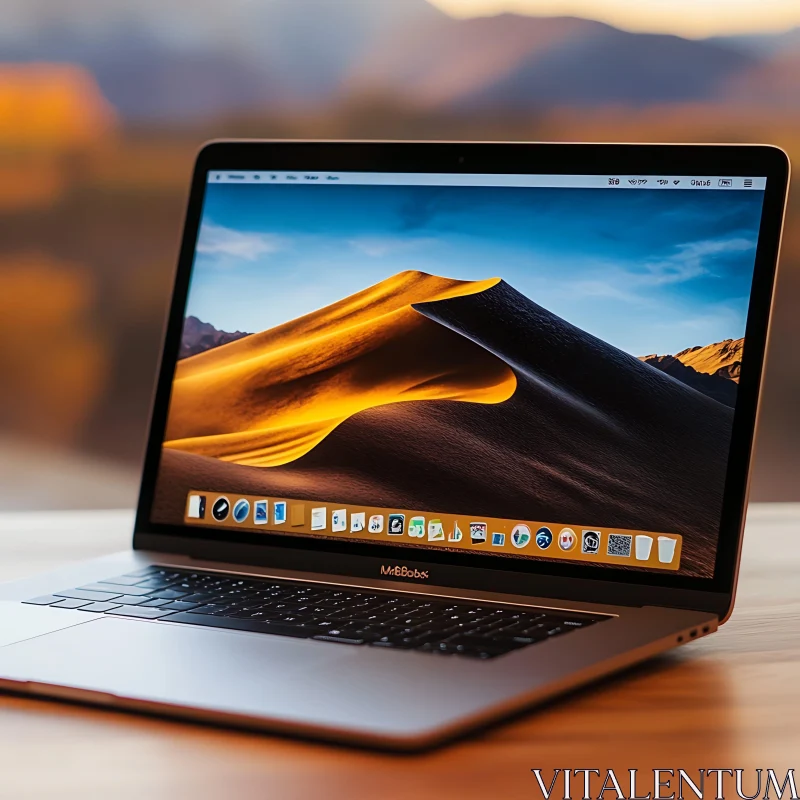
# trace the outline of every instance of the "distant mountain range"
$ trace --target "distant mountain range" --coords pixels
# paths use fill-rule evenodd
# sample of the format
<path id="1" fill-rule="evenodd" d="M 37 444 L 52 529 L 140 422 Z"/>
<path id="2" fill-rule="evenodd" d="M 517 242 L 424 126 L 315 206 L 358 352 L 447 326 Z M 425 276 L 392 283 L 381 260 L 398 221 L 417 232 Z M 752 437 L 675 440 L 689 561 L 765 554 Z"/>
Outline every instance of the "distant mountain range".
<path id="1" fill-rule="evenodd" d="M 337 95 L 347 73 L 371 50 L 376 41 L 402 33 L 410 26 L 427 24 L 445 16 L 425 0 L 230 0 L 220 4 L 214 0 L 70 0 L 5 0 L 0 38 L 0 61 L 70 62 L 86 67 L 96 78 L 102 91 L 123 117 L 133 121 L 172 120 L 244 111 L 294 108 L 329 102 Z"/>
<path id="2" fill-rule="evenodd" d="M 651 355 L 640 357 L 641 361 L 665 373 L 696 390 L 730 407 L 734 407 L 737 395 L 744 343 L 744 339 L 730 339 L 708 345 L 689 348 L 674 355 Z"/>
<path id="3" fill-rule="evenodd" d="M 229 0 L 222 5 L 211 0 L 116 0 L 74 0 L 66 6 L 62 0 L 6 0 L 0 40 L 0 61 L 74 62 L 92 71 L 106 97 L 128 121 L 171 120 L 249 111 L 279 111 L 333 104 L 353 95 L 393 96 L 413 105 L 453 112 L 495 110 L 526 112 L 547 108 L 699 102 L 745 103 L 781 107 L 800 103 L 800 28 L 783 33 L 690 40 L 675 36 L 627 32 L 599 22 L 576 18 L 547 18 L 505 14 L 487 18 L 453 19 L 423 0 Z"/>
<path id="4" fill-rule="evenodd" d="M 744 338 L 738 339 L 729 339 L 702 347 L 695 347 L 687 349 L 676 354 L 676 358 L 686 365 L 691 367 L 700 372 L 726 378 L 738 383 L 740 374 L 742 357 L 744 348 Z"/>
<path id="5" fill-rule="evenodd" d="M 179 355 L 180 359 L 187 358 L 243 338 L 251 334 L 238 331 L 231 333 L 218 330 L 211 324 L 203 322 L 196 317 L 190 316 L 185 319 Z"/>
<path id="6" fill-rule="evenodd" d="M 535 109 L 559 106 L 640 105 L 705 100 L 724 95 L 727 82 L 757 66 L 758 58 L 750 53 L 715 43 L 693 41 L 674 36 L 629 33 L 599 22 L 572 18 L 537 18 L 506 14 L 494 17 L 443 21 L 419 30 L 412 40 L 396 39 L 379 47 L 355 70 L 348 88 L 359 91 L 389 92 L 411 102 L 430 107 L 469 111 L 484 109 Z"/>

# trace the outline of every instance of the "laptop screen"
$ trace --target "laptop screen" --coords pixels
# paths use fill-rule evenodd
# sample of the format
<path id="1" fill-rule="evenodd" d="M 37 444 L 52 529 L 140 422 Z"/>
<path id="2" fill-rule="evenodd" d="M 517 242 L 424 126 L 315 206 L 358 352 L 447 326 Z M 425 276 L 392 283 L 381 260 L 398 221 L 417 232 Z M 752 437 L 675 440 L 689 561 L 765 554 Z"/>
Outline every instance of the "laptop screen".
<path id="1" fill-rule="evenodd" d="M 757 176 L 614 175 L 510 175 L 260 172 L 210 172 L 208 178 L 151 517 L 154 522 L 294 537 L 317 537 L 388 546 L 476 553 L 487 559 L 554 560 L 596 570 L 611 567 L 663 571 L 701 578 L 713 575 L 765 181 Z"/>

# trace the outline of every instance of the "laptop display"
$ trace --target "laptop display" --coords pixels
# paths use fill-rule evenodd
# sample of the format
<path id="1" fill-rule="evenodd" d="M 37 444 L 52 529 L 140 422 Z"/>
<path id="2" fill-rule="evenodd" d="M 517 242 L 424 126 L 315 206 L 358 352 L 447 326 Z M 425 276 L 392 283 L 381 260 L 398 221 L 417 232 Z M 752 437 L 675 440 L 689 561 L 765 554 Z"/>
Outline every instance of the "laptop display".
<path id="1" fill-rule="evenodd" d="M 287 536 L 351 540 L 374 545 L 480 553 L 488 559 L 541 559 L 600 568 L 669 571 L 696 578 L 713 576 L 765 182 L 760 176 L 613 175 L 494 175 L 385 173 L 209 172 L 151 517 L 152 522 Z"/>

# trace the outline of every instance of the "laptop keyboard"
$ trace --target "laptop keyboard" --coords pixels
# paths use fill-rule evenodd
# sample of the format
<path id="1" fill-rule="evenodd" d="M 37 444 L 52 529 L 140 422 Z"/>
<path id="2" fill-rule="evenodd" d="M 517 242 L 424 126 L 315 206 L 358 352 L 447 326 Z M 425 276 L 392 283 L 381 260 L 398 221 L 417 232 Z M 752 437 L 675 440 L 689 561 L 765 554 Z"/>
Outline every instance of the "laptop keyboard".
<path id="1" fill-rule="evenodd" d="M 610 617 L 545 609 L 474 603 L 407 594 L 348 589 L 334 586 L 268 579 L 258 579 L 153 566 L 139 571 L 26 601 L 30 604 L 79 610 L 91 613 L 270 634 L 348 644 L 422 651 L 489 659 L 602 621 Z"/>

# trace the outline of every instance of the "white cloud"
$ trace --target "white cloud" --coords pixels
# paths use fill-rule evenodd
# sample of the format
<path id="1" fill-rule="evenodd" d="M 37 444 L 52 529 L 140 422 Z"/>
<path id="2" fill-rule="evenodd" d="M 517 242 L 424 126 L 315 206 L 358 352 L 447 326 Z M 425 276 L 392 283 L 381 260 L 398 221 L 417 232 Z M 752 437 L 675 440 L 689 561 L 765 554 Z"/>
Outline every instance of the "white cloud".
<path id="1" fill-rule="evenodd" d="M 756 243 L 752 240 L 743 238 L 729 239 L 703 240 L 679 245 L 673 255 L 657 261 L 644 263 L 645 273 L 633 276 L 634 283 L 643 286 L 659 286 L 684 282 L 705 275 L 712 275 L 714 257 L 728 253 L 744 252 L 755 249 Z"/>
<path id="2" fill-rule="evenodd" d="M 664 300 L 657 290 L 669 285 L 684 283 L 703 276 L 722 277 L 714 273 L 714 259 L 721 255 L 755 250 L 756 244 L 754 240 L 743 238 L 695 241 L 677 246 L 672 254 L 658 259 L 643 262 L 636 270 L 626 265 L 605 260 L 593 262 L 582 278 L 565 284 L 565 291 L 581 297 L 614 299 L 642 306 L 658 307 Z"/>
<path id="3" fill-rule="evenodd" d="M 279 236 L 267 233 L 239 231 L 207 222 L 202 225 L 198 239 L 197 252 L 205 255 L 216 256 L 226 256 L 250 261 L 254 261 L 264 255 L 276 252 L 285 246 L 285 241 Z"/>

